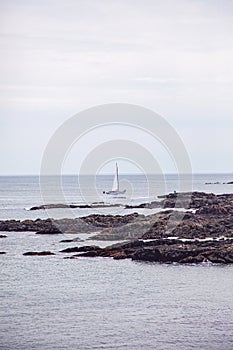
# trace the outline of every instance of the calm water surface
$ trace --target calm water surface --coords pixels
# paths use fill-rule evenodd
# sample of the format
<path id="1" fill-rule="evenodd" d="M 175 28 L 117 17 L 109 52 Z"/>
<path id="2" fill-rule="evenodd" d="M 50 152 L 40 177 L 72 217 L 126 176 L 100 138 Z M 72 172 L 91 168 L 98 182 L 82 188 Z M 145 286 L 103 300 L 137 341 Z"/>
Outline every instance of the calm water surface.
<path id="1" fill-rule="evenodd" d="M 7 237 L 0 240 L 1 250 L 8 253 L 0 256 L 0 294 L 1 298 L 0 311 L 1 322 L 0 349 L 7 350 L 98 349 L 157 349 L 166 350 L 170 349 L 233 350 L 233 266 L 212 265 L 207 264 L 182 266 L 172 264 L 168 265 L 139 263 L 128 260 L 116 261 L 106 258 L 80 258 L 76 260 L 64 259 L 64 255 L 58 251 L 76 243 L 58 243 L 62 238 L 74 238 L 74 235 L 65 235 L 43 236 L 25 232 L 17 233 L 5 233 Z M 2 188 L 1 202 L 9 216 L 17 212 L 19 216 L 24 211 L 20 208 L 39 200 L 37 189 L 31 185 L 28 191 L 24 190 L 24 197 L 20 192 L 18 183 L 17 191 L 9 185 L 8 197 L 6 187 Z M 49 250 L 55 253 L 55 256 L 35 257 L 26 257 L 21 254 L 31 250 Z M 109 243 L 88 241 L 89 244 L 105 245 Z M 85 240 L 87 236 L 78 235 Z M 84 245 L 88 243 L 83 242 L 78 245 Z"/>

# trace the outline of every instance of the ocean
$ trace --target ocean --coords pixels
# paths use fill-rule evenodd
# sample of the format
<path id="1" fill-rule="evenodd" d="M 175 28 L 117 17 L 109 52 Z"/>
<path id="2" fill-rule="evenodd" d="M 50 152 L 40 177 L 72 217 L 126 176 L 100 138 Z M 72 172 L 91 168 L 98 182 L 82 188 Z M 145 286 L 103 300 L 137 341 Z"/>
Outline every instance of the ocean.
<path id="1" fill-rule="evenodd" d="M 112 242 L 86 241 L 89 235 L 77 234 L 83 241 L 79 243 L 60 243 L 61 239 L 74 238 L 75 234 L 53 235 L 36 235 L 32 232 L 0 232 L 8 237 L 0 239 L 0 251 L 6 251 L 5 255 L 0 255 L 0 294 L 1 298 L 0 311 L 1 322 L 0 339 L 0 349 L 4 350 L 101 349 L 120 349 L 135 350 L 139 349 L 184 350 L 194 349 L 211 350 L 233 350 L 233 344 L 233 278 L 233 266 L 208 264 L 192 265 L 141 263 L 129 260 L 114 260 L 107 258 L 90 258 L 66 259 L 59 251 L 69 246 L 95 244 L 102 246 L 112 244 Z M 94 202 L 102 202 L 110 204 L 117 204 L 121 206 L 95 209 L 91 208 L 82 208 L 70 209 L 69 216 L 79 217 L 95 213 L 106 214 L 126 214 L 137 211 L 124 209 L 124 204 L 149 202 L 156 199 L 157 195 L 190 188 L 190 177 L 183 176 L 181 182 L 176 175 L 169 174 L 164 177 L 136 175 L 121 175 L 120 179 L 130 195 L 125 198 L 110 199 L 102 193 L 112 187 L 112 175 L 104 175 L 96 177 L 94 191 L 91 177 L 63 176 L 61 180 L 63 197 L 58 196 L 53 186 L 53 177 L 48 178 L 49 184 L 46 199 L 47 203 L 58 203 L 62 200 L 69 204 L 90 204 Z M 28 211 L 30 207 L 44 203 L 40 191 L 39 176 L 0 176 L 0 220 L 15 219 L 20 220 L 53 217 L 59 218 L 66 217 L 67 209 Z M 222 184 L 233 180 L 233 174 L 194 174 L 191 186 L 194 191 L 200 191 L 218 193 L 233 193 L 233 185 Z M 49 250 L 55 253 L 55 256 L 33 257 L 22 256 L 25 251 Z M 138 212 L 150 214 L 152 210 L 144 209 Z"/>

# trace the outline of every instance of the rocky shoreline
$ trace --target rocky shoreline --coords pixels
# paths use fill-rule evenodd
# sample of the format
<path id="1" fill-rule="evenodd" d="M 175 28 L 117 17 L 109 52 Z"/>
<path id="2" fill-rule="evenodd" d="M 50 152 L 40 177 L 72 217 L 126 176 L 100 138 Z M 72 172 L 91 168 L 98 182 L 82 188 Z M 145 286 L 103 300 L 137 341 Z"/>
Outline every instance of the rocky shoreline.
<path id="1" fill-rule="evenodd" d="M 67 248 L 61 251 L 61 253 L 79 253 L 68 257 L 73 259 L 83 257 L 110 257 L 118 260 L 130 258 L 130 259 L 139 261 L 166 263 L 179 263 L 183 264 L 190 263 L 198 263 L 209 262 L 214 263 L 229 264 L 233 263 L 233 240 L 217 240 L 205 242 L 195 241 L 194 242 L 188 241 L 184 241 L 176 239 L 172 240 L 166 239 L 159 239 L 157 240 L 149 241 L 137 240 L 113 245 L 105 248 L 101 248 L 97 246 L 73 247 Z"/>
<path id="2" fill-rule="evenodd" d="M 42 219 L 31 220 L 29 219 L 21 221 L 19 220 L 12 220 L 0 221 L 0 231 L 4 231 L 8 232 L 12 231 L 19 232 L 27 231 L 36 232 L 36 234 L 58 234 L 69 233 L 73 234 L 82 233 L 87 233 L 98 232 L 108 227 L 112 227 L 121 226 L 125 225 L 134 220 L 140 216 L 136 213 L 122 216 L 118 215 L 103 215 L 93 214 L 86 217 L 70 219 Z"/>
<path id="3" fill-rule="evenodd" d="M 89 239 L 95 240 L 108 241 L 120 240 L 125 242 L 105 248 L 91 246 L 68 248 L 68 252 L 63 249 L 62 253 L 78 253 L 78 257 L 83 256 L 105 256 L 117 259 L 129 258 L 136 260 L 165 262 L 194 263 L 206 261 L 218 263 L 233 263 L 233 194 L 216 195 L 212 193 L 195 192 L 189 193 L 170 194 L 162 197 L 160 202 L 145 203 L 144 208 L 153 208 L 160 203 L 161 211 L 147 216 L 136 213 L 125 215 L 103 215 L 95 214 L 80 218 L 55 220 L 51 219 L 41 220 L 43 219 L 18 221 L 16 220 L 0 221 L 0 231 L 31 231 L 40 234 L 57 234 L 70 233 L 74 234 L 97 233 Z M 30 252 L 26 255 L 49 255 L 39 252 Z M 62 242 L 77 242 L 80 240 L 76 237 Z"/>

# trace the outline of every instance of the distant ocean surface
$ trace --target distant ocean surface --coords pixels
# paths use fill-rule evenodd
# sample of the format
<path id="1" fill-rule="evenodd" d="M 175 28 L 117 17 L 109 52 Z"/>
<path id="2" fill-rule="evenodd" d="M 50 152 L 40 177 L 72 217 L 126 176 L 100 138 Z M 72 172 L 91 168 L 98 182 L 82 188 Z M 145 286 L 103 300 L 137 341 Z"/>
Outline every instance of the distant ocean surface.
<path id="1" fill-rule="evenodd" d="M 113 179 L 113 175 L 100 175 L 95 178 L 95 182 L 93 185 L 93 178 L 89 176 L 82 176 L 80 180 L 79 176 L 66 175 L 61 178 L 61 188 L 63 193 L 63 197 L 57 195 L 57 191 L 54 185 L 56 177 L 48 177 L 48 192 L 45 199 L 45 203 L 86 204 L 91 204 L 95 202 L 102 202 L 110 204 L 138 204 L 157 200 L 157 196 L 175 191 L 198 191 L 218 193 L 229 193 L 233 192 L 233 185 L 225 184 L 233 180 L 233 173 L 231 174 L 193 174 L 191 182 L 191 176 L 184 176 L 180 178 L 174 174 L 168 174 L 163 177 L 156 175 L 151 175 L 147 176 L 141 175 L 120 175 L 120 186 L 127 187 L 126 197 L 114 198 L 110 196 L 103 195 L 103 191 L 111 190 Z M 44 204 L 44 199 L 41 195 L 40 188 L 40 180 L 39 176 L 0 176 L 0 220 L 13 219 L 27 219 L 46 218 L 50 216 L 57 218 L 64 217 L 67 211 L 60 210 L 38 211 L 27 211 L 30 207 Z M 127 214 L 129 211 L 113 208 L 103 208 L 97 212 L 102 214 Z M 96 212 L 91 209 L 74 209 L 71 214 L 78 217 L 88 215 Z"/>
<path id="2" fill-rule="evenodd" d="M 84 241 L 80 243 L 60 243 L 60 239 L 77 237 L 73 234 L 55 235 L 36 235 L 32 232 L 0 232 L 8 237 L 0 239 L 0 250 L 7 253 L 0 256 L 0 319 L 0 350 L 65 350 L 76 349 L 81 350 L 104 349 L 140 350 L 138 349 L 179 350 L 233 350 L 233 344 L 233 277 L 233 266 L 206 264 L 181 266 L 176 264 L 140 263 L 129 260 L 118 261 L 107 258 L 92 258 L 66 259 L 59 251 L 69 246 L 97 244 L 103 246 L 113 242 L 104 242 L 86 241 L 87 235 L 77 234 Z M 51 217 L 66 217 L 64 209 L 31 211 L 25 209 L 44 203 L 40 193 L 39 176 L 0 176 L 0 219 L 31 219 Z M 139 203 L 156 200 L 159 195 L 190 187 L 189 181 L 184 176 L 182 186 L 176 175 L 166 175 L 164 179 L 154 176 L 146 177 L 142 175 L 120 175 L 121 185 L 126 187 L 131 196 L 112 200 L 114 204 Z M 96 177 L 96 191 L 93 191 L 91 178 L 87 176 L 80 181 L 76 176 L 63 176 L 62 181 L 62 188 L 66 204 L 76 203 L 111 202 L 102 192 L 111 189 L 113 177 L 109 175 Z M 217 193 L 233 193 L 233 185 L 222 184 L 233 180 L 233 174 L 193 174 L 192 190 Z M 123 206 L 99 209 L 99 214 L 126 214 L 133 211 L 124 210 Z M 54 252 L 54 256 L 36 257 L 26 257 L 21 254 L 32 250 L 36 251 L 47 250 Z M 62 199 L 56 194 L 51 176 L 47 200 L 54 204 Z M 96 213 L 94 209 L 77 209 L 72 210 L 72 216 L 83 216 Z"/>

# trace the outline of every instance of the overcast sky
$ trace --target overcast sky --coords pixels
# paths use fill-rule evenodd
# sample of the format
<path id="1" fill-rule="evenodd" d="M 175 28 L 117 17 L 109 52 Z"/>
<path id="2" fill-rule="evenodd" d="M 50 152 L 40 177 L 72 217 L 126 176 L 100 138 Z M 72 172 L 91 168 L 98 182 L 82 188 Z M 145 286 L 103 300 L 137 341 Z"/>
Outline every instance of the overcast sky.
<path id="1" fill-rule="evenodd" d="M 178 0 L 174 1 L 160 0 L 109 0 L 103 1 L 27 0 L 0 0 L 0 111 L 1 133 L 0 174 L 39 174 L 41 161 L 45 147 L 56 129 L 66 120 L 77 112 L 95 105 L 113 102 L 134 103 L 152 109 L 164 117 L 176 130 L 182 139 L 190 156 L 194 172 L 232 172 L 233 124 L 233 1 L 193 0 Z M 70 160 L 66 168 L 66 172 L 75 172 Z M 169 163 L 164 167 L 165 171 L 171 171 Z"/>

